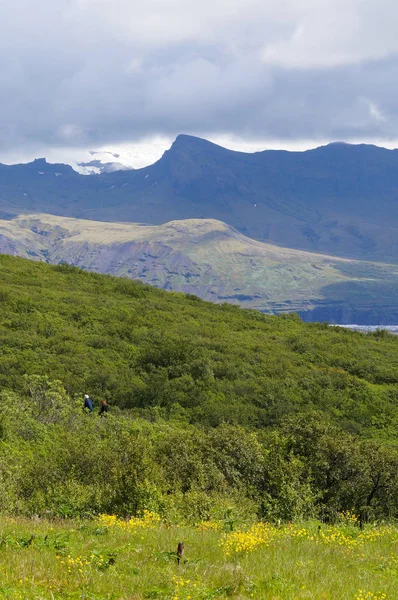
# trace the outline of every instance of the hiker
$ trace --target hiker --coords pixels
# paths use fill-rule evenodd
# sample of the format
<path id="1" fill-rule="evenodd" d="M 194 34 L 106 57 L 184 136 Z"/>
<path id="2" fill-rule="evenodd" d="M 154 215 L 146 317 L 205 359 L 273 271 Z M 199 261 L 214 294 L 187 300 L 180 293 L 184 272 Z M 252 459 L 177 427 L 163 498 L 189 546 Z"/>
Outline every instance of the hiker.
<path id="1" fill-rule="evenodd" d="M 84 409 L 86 409 L 86 407 L 91 414 L 93 411 L 93 402 L 89 396 L 90 395 L 85 394 L 84 397 Z"/>
<path id="2" fill-rule="evenodd" d="M 107 402 L 103 399 L 102 401 L 101 399 L 101 406 L 100 410 L 99 415 L 103 415 L 103 414 L 108 412 L 108 406 Z"/>

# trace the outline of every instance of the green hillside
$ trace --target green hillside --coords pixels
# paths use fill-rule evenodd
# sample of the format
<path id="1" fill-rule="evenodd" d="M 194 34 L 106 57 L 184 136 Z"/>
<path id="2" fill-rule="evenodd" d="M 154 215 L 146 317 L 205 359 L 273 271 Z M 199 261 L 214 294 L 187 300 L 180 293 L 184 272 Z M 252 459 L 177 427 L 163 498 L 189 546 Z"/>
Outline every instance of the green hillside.
<path id="1" fill-rule="evenodd" d="M 318 515 L 330 520 L 342 510 L 354 510 L 365 519 L 398 517 L 398 386 L 398 338 L 383 332 L 367 335 L 319 324 L 305 324 L 293 315 L 274 317 L 228 305 L 216 305 L 179 293 L 168 293 L 136 282 L 82 271 L 65 265 L 52 266 L 0 255 L 0 481 L 1 487 L 0 512 L 47 515 L 138 514 L 144 509 L 155 510 L 171 519 L 198 519 L 229 515 L 232 521 L 252 515 L 269 519 L 292 519 Z M 95 415 L 85 415 L 82 410 L 82 394 L 88 392 L 96 403 Z M 107 419 L 96 416 L 100 399 L 106 398 L 111 408 Z"/>
<path id="2" fill-rule="evenodd" d="M 169 222 L 158 226 L 133 223 L 112 223 L 39 214 L 35 215 L 22 215 L 12 220 L 0 220 L 0 252 L 55 264 L 63 262 L 91 271 L 137 279 L 159 288 L 193 294 L 213 302 L 227 302 L 273 314 L 297 312 L 307 320 L 378 325 L 396 323 L 398 318 L 398 265 L 359 261 L 285 248 L 250 239 L 225 223 L 210 219 L 195 219 Z"/>
<path id="3" fill-rule="evenodd" d="M 0 255 L 1 346 L 0 355 L 0 385 L 18 390 L 23 374 L 43 374 L 60 380 L 71 395 L 87 392 L 97 398 L 104 396 L 114 405 L 146 411 L 158 406 L 166 415 L 173 410 L 186 411 L 189 421 L 215 425 L 225 421 L 260 427 L 274 424 L 284 415 L 310 408 L 321 409 L 351 431 L 397 435 L 398 338 L 384 333 L 367 335 L 319 324 L 304 324 L 295 316 L 272 317 L 226 304 L 219 306 L 179 293 L 167 293 L 133 281 L 84 272 L 64 265 L 54 267 Z"/>

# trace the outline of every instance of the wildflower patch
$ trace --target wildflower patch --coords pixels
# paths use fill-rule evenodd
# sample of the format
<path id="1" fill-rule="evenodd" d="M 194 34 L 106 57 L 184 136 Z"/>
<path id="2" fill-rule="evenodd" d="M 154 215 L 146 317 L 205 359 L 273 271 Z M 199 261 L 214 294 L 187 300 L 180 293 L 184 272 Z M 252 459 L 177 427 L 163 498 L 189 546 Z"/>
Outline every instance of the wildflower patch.
<path id="1" fill-rule="evenodd" d="M 246 552 L 252 552 L 258 548 L 268 546 L 278 535 L 278 530 L 270 524 L 259 522 L 246 531 L 238 531 L 225 535 L 221 543 L 226 556 L 230 556 Z"/>
<path id="2" fill-rule="evenodd" d="M 127 520 L 121 519 L 114 515 L 109 515 L 103 514 L 98 517 L 99 526 L 111 528 L 115 527 L 129 531 L 141 528 L 142 529 L 152 529 L 158 526 L 162 518 L 156 513 L 145 510 L 143 513 L 142 517 L 132 517 Z"/>

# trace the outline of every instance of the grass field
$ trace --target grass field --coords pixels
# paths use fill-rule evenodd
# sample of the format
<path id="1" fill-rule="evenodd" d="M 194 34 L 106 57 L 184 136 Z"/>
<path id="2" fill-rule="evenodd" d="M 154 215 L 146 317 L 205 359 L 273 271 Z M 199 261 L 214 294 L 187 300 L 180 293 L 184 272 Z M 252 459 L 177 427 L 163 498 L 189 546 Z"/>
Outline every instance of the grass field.
<path id="1" fill-rule="evenodd" d="M 194 600 L 215 598 L 313 599 L 336 600 L 395 600 L 398 596 L 398 528 L 389 525 L 359 529 L 350 515 L 337 526 L 327 526 L 312 522 L 301 525 L 287 525 L 275 526 L 260 524 L 244 527 L 237 524 L 232 532 L 230 523 L 200 523 L 196 527 L 161 524 L 156 515 L 148 513 L 141 519 L 121 522 L 114 517 L 103 517 L 95 521 L 54 521 L 10 519 L 3 518 L 0 522 L 0 597 L 10 599 L 54 599 L 63 598 L 92 600 L 113 599 L 135 600 L 144 599 Z M 178 541 L 184 541 L 185 551 L 179 566 L 175 558 Z"/>

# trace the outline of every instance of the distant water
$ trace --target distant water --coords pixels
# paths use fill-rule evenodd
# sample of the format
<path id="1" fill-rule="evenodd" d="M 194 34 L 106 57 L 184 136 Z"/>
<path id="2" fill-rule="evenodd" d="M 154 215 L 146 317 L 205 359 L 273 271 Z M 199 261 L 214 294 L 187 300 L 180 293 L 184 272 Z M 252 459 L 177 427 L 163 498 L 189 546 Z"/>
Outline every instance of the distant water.
<path id="1" fill-rule="evenodd" d="M 377 330 L 384 329 L 394 334 L 398 335 L 398 325 L 366 325 L 348 324 L 344 325 L 336 324 L 333 326 L 337 326 L 351 329 L 366 333 L 369 332 L 373 332 Z"/>

